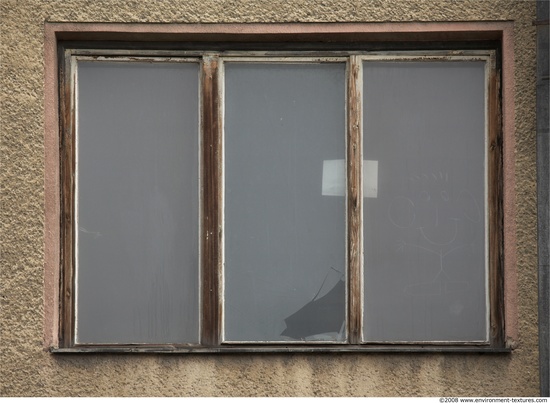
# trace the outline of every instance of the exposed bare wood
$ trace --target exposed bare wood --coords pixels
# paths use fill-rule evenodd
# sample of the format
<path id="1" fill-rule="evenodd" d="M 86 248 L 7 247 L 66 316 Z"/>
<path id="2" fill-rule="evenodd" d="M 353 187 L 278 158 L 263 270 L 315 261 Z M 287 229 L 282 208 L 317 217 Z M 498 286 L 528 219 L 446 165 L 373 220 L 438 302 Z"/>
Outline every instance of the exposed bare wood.
<path id="1" fill-rule="evenodd" d="M 76 216 L 75 195 L 76 134 L 74 58 L 71 50 L 62 55 L 60 77 L 60 131 L 62 137 L 60 154 L 61 198 L 61 241 L 60 245 L 61 279 L 59 340 L 61 349 L 51 350 L 57 352 L 168 352 L 173 353 L 202 352 L 356 352 L 360 351 L 455 352 L 509 352 L 504 348 L 503 267 L 503 181 L 500 94 L 500 76 L 495 70 L 491 71 L 488 93 L 488 200 L 490 331 L 490 346 L 479 343 L 459 343 L 447 342 L 418 345 L 408 344 L 362 345 L 362 292 L 363 288 L 362 261 L 362 127 L 361 63 L 367 56 L 358 52 L 348 55 L 346 146 L 347 174 L 347 316 L 348 344 L 290 344 L 281 345 L 265 343 L 221 345 L 222 318 L 223 220 L 223 166 L 221 62 L 215 54 L 204 55 L 201 67 L 201 213 L 200 221 L 201 331 L 201 346 L 177 345 L 173 346 L 141 345 L 97 345 L 75 346 L 75 319 L 74 282 L 76 266 L 75 235 Z M 435 52 L 426 57 L 472 60 L 479 58 L 487 59 L 487 51 L 457 53 L 453 51 L 445 54 Z M 322 62 L 341 61 L 340 57 L 319 51 L 314 61 Z M 146 60 L 156 61 L 155 53 L 145 52 Z M 312 62 L 304 53 L 300 53 L 303 61 Z M 408 55 L 401 60 L 414 60 L 416 56 Z M 253 52 L 244 54 L 252 61 Z M 276 53 L 263 52 L 262 58 Z M 82 52 L 88 58 L 93 54 Z"/>
<path id="2" fill-rule="evenodd" d="M 218 71 L 219 64 L 217 57 L 207 56 L 202 62 L 201 85 L 202 152 L 201 178 L 202 182 L 201 193 L 202 210 L 201 219 L 201 253 L 202 305 L 201 344 L 208 346 L 214 346 L 219 344 L 221 324 L 220 276 L 222 263 L 221 251 L 222 247 L 221 232 L 222 214 L 221 210 L 222 202 L 222 172 L 221 168 L 222 148 L 221 122 Z"/>
<path id="3" fill-rule="evenodd" d="M 483 50 L 438 50 L 432 51 L 413 50 L 409 51 L 402 51 L 398 52 L 392 51 L 386 51 L 370 52 L 360 58 L 363 60 L 388 61 L 408 61 L 412 62 L 425 61 L 486 61 L 491 55 L 493 51 Z"/>
<path id="4" fill-rule="evenodd" d="M 60 223 L 61 228 L 60 257 L 61 273 L 60 280 L 61 284 L 60 303 L 61 310 L 60 315 L 60 345 L 67 347 L 72 345 L 74 340 L 74 323 L 75 319 L 74 300 L 75 250 L 75 235 L 74 231 L 75 215 L 75 157 L 76 153 L 75 140 L 76 119 L 74 105 L 75 101 L 74 74 L 70 53 L 66 52 L 61 64 L 60 81 L 60 132 L 62 137 L 60 155 L 61 210 Z"/>
<path id="5" fill-rule="evenodd" d="M 318 346 L 307 345 L 291 346 L 268 346 L 264 345 L 232 346 L 225 345 L 217 347 L 207 347 L 161 346 L 116 345 L 118 346 L 92 346 L 68 348 L 52 348 L 49 352 L 62 354 L 101 353 L 128 353 L 157 354 L 161 353 L 172 354 L 204 354 L 221 353 L 225 354 L 238 353 L 331 353 L 445 353 L 457 353 L 461 354 L 468 353 L 480 354 L 481 353 L 494 354 L 511 353 L 511 348 L 468 345 L 460 346 L 449 346 L 393 345 L 360 345 Z"/>
<path id="6" fill-rule="evenodd" d="M 362 277 L 361 273 L 362 257 L 362 227 L 361 223 L 362 219 L 362 153 L 361 130 L 361 97 L 359 84 L 360 80 L 360 66 L 361 60 L 356 56 L 351 56 L 348 68 L 347 91 L 347 216 L 347 246 L 348 268 L 348 320 L 349 342 L 353 344 L 360 343 L 361 336 L 362 310 L 361 294 L 362 290 Z"/>
<path id="7" fill-rule="evenodd" d="M 504 342 L 504 303 L 503 294 L 504 290 L 503 231 L 503 188 L 502 147 L 500 97 L 500 73 L 493 68 L 490 73 L 488 95 L 488 148 L 488 178 L 489 228 L 489 281 L 490 315 L 490 341 L 495 346 L 502 346 Z"/>

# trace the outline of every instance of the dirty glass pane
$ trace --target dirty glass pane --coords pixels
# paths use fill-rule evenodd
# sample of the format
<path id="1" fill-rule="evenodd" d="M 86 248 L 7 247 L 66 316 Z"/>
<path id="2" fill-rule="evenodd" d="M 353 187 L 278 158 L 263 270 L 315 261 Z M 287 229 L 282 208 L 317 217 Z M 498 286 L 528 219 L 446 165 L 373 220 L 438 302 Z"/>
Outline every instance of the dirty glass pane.
<path id="1" fill-rule="evenodd" d="M 76 297 L 77 343 L 179 343 L 198 342 L 198 64 L 175 64 L 78 62 L 78 223 L 78 243 Z"/>
<path id="2" fill-rule="evenodd" d="M 482 341 L 487 339 L 486 270 L 485 147 L 484 62 L 364 62 L 364 160 L 377 161 L 377 177 L 371 181 L 378 191 L 364 199 L 364 338 L 368 341 Z"/>
<path id="3" fill-rule="evenodd" d="M 225 66 L 225 213 L 224 329 L 226 341 L 344 341 L 345 288 L 345 195 L 339 190 L 345 179 L 342 162 L 345 154 L 345 64 L 264 64 L 229 64 Z"/>

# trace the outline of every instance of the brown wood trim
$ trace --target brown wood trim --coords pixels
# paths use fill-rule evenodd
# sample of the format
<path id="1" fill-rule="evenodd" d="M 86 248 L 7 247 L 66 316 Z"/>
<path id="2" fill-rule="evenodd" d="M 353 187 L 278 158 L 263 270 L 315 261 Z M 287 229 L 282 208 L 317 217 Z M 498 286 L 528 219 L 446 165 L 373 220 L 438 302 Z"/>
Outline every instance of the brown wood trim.
<path id="1" fill-rule="evenodd" d="M 76 145 L 75 139 L 76 127 L 75 104 L 75 72 L 73 68 L 70 52 L 63 52 L 61 56 L 60 83 L 60 131 L 61 135 L 60 152 L 60 179 L 61 187 L 60 192 L 61 210 L 60 219 L 60 265 L 61 269 L 60 284 L 61 289 L 60 298 L 60 315 L 59 336 L 60 346 L 70 347 L 74 343 L 74 328 L 75 316 L 74 302 L 75 248 L 75 236 L 74 232 L 75 216 L 75 167 Z"/>
<path id="2" fill-rule="evenodd" d="M 493 346 L 502 346 L 504 342 L 504 263 L 503 236 L 504 232 L 503 195 L 503 146 L 500 98 L 500 72 L 492 66 L 489 79 L 488 98 L 488 193 L 489 215 L 489 288 L 490 310 L 490 341 Z"/>
<path id="3" fill-rule="evenodd" d="M 361 223 L 362 203 L 362 152 L 361 129 L 361 116 L 360 69 L 361 60 L 356 56 L 351 56 L 348 67 L 347 88 L 347 247 L 348 269 L 348 322 L 349 342 L 354 345 L 361 342 L 362 306 L 362 300 L 361 296 L 362 284 L 361 268 L 362 262 L 362 227 Z"/>
<path id="4" fill-rule="evenodd" d="M 280 346 L 229 346 L 220 349 L 222 322 L 222 303 L 221 276 L 223 265 L 222 252 L 223 246 L 222 227 L 223 217 L 222 130 L 220 62 L 216 56 L 207 55 L 203 59 L 201 77 L 201 222 L 201 347 L 180 347 L 173 349 L 176 353 L 191 350 L 211 351 L 303 351 L 367 351 L 371 348 L 353 348 L 349 346 L 314 346 L 308 347 Z M 65 54 L 60 47 L 60 123 L 61 142 L 60 151 L 60 212 L 60 255 L 61 277 L 59 340 L 61 349 L 69 349 L 74 352 L 75 333 L 74 276 L 76 268 L 75 255 L 75 162 L 76 158 L 75 71 L 69 50 Z M 347 218 L 348 312 L 347 323 L 349 344 L 361 344 L 362 318 L 362 193 L 361 90 L 360 61 L 359 56 L 350 56 L 347 84 Z M 504 270 L 503 226 L 504 222 L 503 205 L 503 147 L 500 96 L 500 73 L 493 68 L 490 73 L 487 101 L 488 117 L 488 200 L 490 331 L 491 347 L 499 349 L 504 346 Z M 108 351 L 135 347 L 110 346 L 106 347 L 83 347 L 84 350 L 92 349 Z M 413 349 L 425 351 L 430 346 L 414 346 Z M 143 348 L 144 352 L 152 351 L 148 346 Z M 401 351 L 400 346 L 394 346 L 395 351 Z M 469 348 L 484 350 L 482 346 Z M 447 351 L 445 346 L 437 347 Z"/>
<path id="5" fill-rule="evenodd" d="M 49 352 L 61 354 L 80 354 L 85 353 L 89 354 L 114 353 L 167 354 L 215 354 L 250 353 L 254 354 L 261 353 L 338 353 L 361 353 L 365 354 L 390 353 L 398 354 L 409 353 L 439 353 L 451 354 L 455 353 L 462 354 L 468 353 L 479 354 L 497 354 L 510 353 L 513 349 L 502 347 L 476 346 L 466 345 L 462 346 L 428 345 L 343 345 L 333 346 L 321 345 L 315 346 L 311 345 L 279 346 L 254 345 L 240 346 L 198 347 L 172 346 L 131 346 L 127 345 L 111 346 L 96 346 L 65 348 L 51 348 Z"/>
<path id="6" fill-rule="evenodd" d="M 201 166 L 201 275 L 202 307 L 201 330 L 201 344 L 208 346 L 214 346 L 219 345 L 221 325 L 221 319 L 220 278 L 222 267 L 222 232 L 221 228 L 222 218 L 222 152 L 221 116 L 220 107 L 219 62 L 217 57 L 211 56 L 205 56 L 202 63 L 201 80 L 201 120 L 202 132 L 201 153 L 202 157 Z"/>

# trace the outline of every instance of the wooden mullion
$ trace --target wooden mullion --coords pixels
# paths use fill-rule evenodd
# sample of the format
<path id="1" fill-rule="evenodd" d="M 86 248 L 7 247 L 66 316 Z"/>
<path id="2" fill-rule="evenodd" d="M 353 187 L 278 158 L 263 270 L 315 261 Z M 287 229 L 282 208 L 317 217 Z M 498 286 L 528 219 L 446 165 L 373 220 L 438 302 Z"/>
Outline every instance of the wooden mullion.
<path id="1" fill-rule="evenodd" d="M 222 218 L 222 172 L 221 168 L 222 150 L 221 117 L 220 108 L 219 59 L 215 56 L 204 56 L 201 73 L 201 125 L 202 131 L 201 154 L 201 270 L 201 290 L 202 306 L 201 329 L 201 345 L 206 346 L 216 346 L 220 343 L 221 319 L 220 279 L 222 263 L 222 234 L 221 230 Z"/>
<path id="2" fill-rule="evenodd" d="M 349 343 L 356 344 L 361 343 L 362 309 L 362 269 L 362 224 L 362 151 L 361 128 L 361 97 L 360 84 L 361 60 L 356 56 L 351 56 L 348 67 L 347 84 L 347 252 L 348 274 L 348 325 Z"/>
<path id="3" fill-rule="evenodd" d="M 496 347 L 504 345 L 504 286 L 503 235 L 504 231 L 503 224 L 504 220 L 503 213 L 503 142 L 501 132 L 500 83 L 500 73 L 494 66 L 494 62 L 491 58 L 490 63 L 492 64 L 489 74 L 488 97 L 488 176 L 489 232 L 489 288 L 490 310 L 490 343 Z"/>
<path id="4" fill-rule="evenodd" d="M 61 136 L 60 147 L 60 173 L 61 193 L 60 197 L 61 203 L 60 210 L 61 244 L 60 256 L 61 274 L 60 311 L 59 342 L 61 346 L 68 347 L 74 345 L 75 314 L 74 283 L 76 263 L 75 258 L 75 219 L 76 215 L 75 196 L 76 175 L 75 171 L 76 153 L 76 121 L 75 98 L 75 73 L 71 53 L 60 48 L 61 60 L 60 81 L 60 132 Z"/>

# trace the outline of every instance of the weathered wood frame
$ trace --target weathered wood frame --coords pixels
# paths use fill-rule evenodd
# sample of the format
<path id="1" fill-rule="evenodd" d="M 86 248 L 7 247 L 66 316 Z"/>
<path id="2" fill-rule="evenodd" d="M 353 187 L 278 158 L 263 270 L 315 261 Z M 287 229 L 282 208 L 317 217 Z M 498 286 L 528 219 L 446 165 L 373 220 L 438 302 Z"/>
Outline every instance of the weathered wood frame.
<path id="1" fill-rule="evenodd" d="M 59 46 L 59 130 L 61 134 L 60 151 L 60 254 L 61 274 L 60 278 L 59 347 L 54 351 L 115 352 L 238 352 L 316 351 L 339 352 L 350 351 L 479 351 L 495 352 L 510 351 L 504 346 L 503 279 L 503 194 L 502 139 L 500 95 L 500 76 L 494 51 L 449 51 L 401 52 L 399 57 L 411 60 L 485 60 L 487 64 L 486 110 L 488 246 L 488 296 L 490 311 L 489 343 L 430 343 L 379 345 L 362 343 L 362 283 L 363 279 L 362 220 L 362 128 L 361 88 L 362 65 L 366 52 L 340 51 L 324 51 L 306 52 L 300 51 L 224 52 L 223 57 L 245 60 L 249 58 L 268 58 L 274 61 L 293 61 L 322 62 L 328 58 L 345 58 L 347 65 L 346 159 L 347 165 L 347 257 L 348 282 L 347 317 L 348 344 L 312 343 L 272 344 L 264 343 L 222 344 L 223 278 L 223 111 L 222 98 L 223 76 L 219 53 L 213 52 L 167 50 L 155 51 L 79 49 Z M 111 57 L 132 59 L 143 58 L 193 57 L 201 59 L 200 102 L 201 115 L 200 168 L 201 175 L 200 210 L 201 341 L 200 345 L 79 345 L 75 343 L 75 302 L 74 298 L 76 258 L 75 226 L 76 118 L 76 61 L 79 56 L 110 59 Z M 396 52 L 370 52 L 368 58 L 395 59 Z"/>
<path id="2" fill-rule="evenodd" d="M 501 75 L 497 67 L 496 50 L 486 51 L 448 52 L 442 51 L 430 52 L 422 51 L 373 53 L 363 56 L 358 56 L 359 60 L 381 61 L 390 62 L 397 61 L 404 62 L 427 61 L 481 61 L 485 63 L 485 163 L 486 167 L 485 178 L 486 191 L 485 200 L 486 232 L 486 270 L 487 342 L 425 342 L 424 344 L 435 344 L 444 345 L 461 344 L 498 346 L 504 344 L 505 335 L 504 320 L 504 302 L 503 248 L 504 242 L 503 235 L 504 231 L 503 224 L 503 145 L 500 95 Z M 404 345 L 423 344 L 418 342 L 400 342 Z"/>

